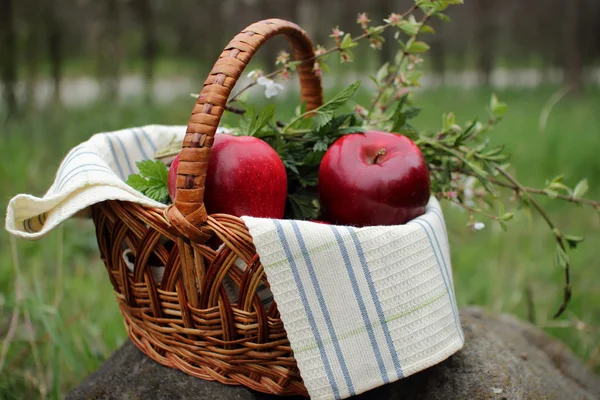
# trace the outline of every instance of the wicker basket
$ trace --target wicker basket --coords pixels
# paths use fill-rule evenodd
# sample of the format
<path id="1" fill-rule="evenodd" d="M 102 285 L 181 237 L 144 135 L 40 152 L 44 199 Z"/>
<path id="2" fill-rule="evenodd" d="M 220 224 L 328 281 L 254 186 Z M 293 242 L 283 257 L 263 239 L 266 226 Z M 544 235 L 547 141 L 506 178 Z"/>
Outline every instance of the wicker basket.
<path id="1" fill-rule="evenodd" d="M 177 192 L 174 204 L 165 210 L 148 208 L 134 203 L 111 201 L 102 202 L 92 208 L 99 248 L 109 274 L 131 340 L 148 356 L 166 366 L 179 369 L 193 376 L 232 385 L 244 385 L 257 391 L 282 395 L 307 395 L 275 303 L 262 303 L 258 292 L 268 284 L 260 261 L 247 228 L 239 217 L 222 214 L 208 216 L 203 201 L 205 177 L 214 136 L 230 92 L 251 58 L 261 45 L 275 35 L 284 34 L 291 44 L 296 60 L 308 60 L 297 67 L 300 79 L 302 98 L 309 111 L 323 104 L 320 78 L 314 74 L 311 60 L 314 56 L 313 44 L 297 25 L 283 20 L 271 19 L 252 24 L 235 37 L 225 48 L 209 75 L 193 109 L 183 144 L 177 179 Z M 132 273 L 122 256 L 125 247 L 136 257 Z M 161 282 L 155 281 L 151 268 L 158 264 L 165 266 Z M 205 243 L 215 235 L 225 244 L 216 250 Z M 237 287 L 234 299 L 225 289 L 225 281 Z M 233 265 L 240 260 L 247 266 L 243 270 Z"/>

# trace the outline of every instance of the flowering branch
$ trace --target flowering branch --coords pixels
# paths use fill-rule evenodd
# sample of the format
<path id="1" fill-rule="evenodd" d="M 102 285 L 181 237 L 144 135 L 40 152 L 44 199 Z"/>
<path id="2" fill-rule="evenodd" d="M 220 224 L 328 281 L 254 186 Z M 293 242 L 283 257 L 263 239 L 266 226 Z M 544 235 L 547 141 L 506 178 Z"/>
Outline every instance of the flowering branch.
<path id="1" fill-rule="evenodd" d="M 401 67 L 406 57 L 410 55 L 410 51 L 404 50 L 396 67 L 386 80 L 385 84 L 380 86 L 378 89 L 378 93 L 368 109 L 368 115 L 367 122 L 369 122 L 372 116 L 372 112 L 381 99 L 384 94 L 396 80 L 401 70 Z M 420 22 L 417 29 L 407 42 L 408 43 L 413 43 L 420 32 L 431 17 L 433 13 L 429 12 L 424 14 L 424 16 Z M 388 20 L 388 24 L 394 26 L 398 26 L 402 18 L 393 13 Z"/>
<path id="2" fill-rule="evenodd" d="M 357 43 L 374 35 L 380 34 L 393 25 L 392 23 L 387 23 L 387 24 L 376 27 L 370 32 L 366 32 L 352 39 L 351 38 L 351 43 Z M 315 56 L 301 62 L 309 62 L 324 58 L 326 56 L 332 53 L 343 50 L 341 41 L 336 42 L 336 46 L 317 53 Z M 228 103 L 232 103 L 239 100 L 240 96 L 245 92 L 257 84 L 258 82 L 254 81 L 249 83 L 229 99 Z M 264 75 L 267 78 L 273 78 L 289 70 L 289 67 L 283 67 Z M 411 8 L 401 15 L 403 18 L 408 16 L 418 9 L 417 3 L 411 7 Z"/>

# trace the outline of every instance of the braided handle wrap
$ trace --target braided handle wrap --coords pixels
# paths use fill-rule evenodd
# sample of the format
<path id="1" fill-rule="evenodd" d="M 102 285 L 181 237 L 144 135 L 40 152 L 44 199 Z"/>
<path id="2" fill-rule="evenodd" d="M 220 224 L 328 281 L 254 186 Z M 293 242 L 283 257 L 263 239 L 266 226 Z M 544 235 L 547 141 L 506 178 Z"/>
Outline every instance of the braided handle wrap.
<path id="1" fill-rule="evenodd" d="M 314 74 L 311 60 L 314 56 L 314 49 L 312 43 L 304 31 L 294 23 L 278 19 L 268 19 L 250 25 L 235 37 L 226 47 L 213 67 L 195 104 L 186 132 L 177 173 L 177 188 L 174 203 L 167 211 L 168 217 L 181 232 L 192 240 L 203 241 L 209 237 L 196 227 L 207 220 L 207 214 L 203 200 L 207 168 L 215 133 L 232 89 L 252 57 L 263 44 L 272 37 L 281 34 L 285 35 L 291 45 L 294 57 L 297 61 L 308 60 L 296 67 L 300 80 L 302 101 L 306 102 L 306 109 L 311 110 L 321 106 L 323 102 L 322 88 L 320 77 Z"/>

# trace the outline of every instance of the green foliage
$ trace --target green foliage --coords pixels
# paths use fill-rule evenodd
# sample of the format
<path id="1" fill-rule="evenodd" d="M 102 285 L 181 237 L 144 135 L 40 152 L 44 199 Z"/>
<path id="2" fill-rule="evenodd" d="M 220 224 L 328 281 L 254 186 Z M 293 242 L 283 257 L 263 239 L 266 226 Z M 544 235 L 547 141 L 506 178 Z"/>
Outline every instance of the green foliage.
<path id="1" fill-rule="evenodd" d="M 255 136 L 260 137 L 264 130 L 273 119 L 275 111 L 275 107 L 272 105 L 268 105 L 257 115 L 254 107 L 250 106 L 246 111 L 243 118 L 239 122 L 239 127 L 238 134 L 245 136 Z"/>
<path id="2" fill-rule="evenodd" d="M 354 113 L 340 113 L 342 109 L 357 91 L 361 82 L 356 82 L 338 93 L 318 108 L 298 114 L 280 131 L 274 129 L 268 134 L 261 137 L 277 151 L 285 165 L 288 177 L 288 203 L 286 209 L 286 217 L 296 219 L 313 219 L 318 216 L 320 208 L 317 196 L 317 187 L 318 169 L 325 152 L 334 141 L 345 134 L 362 132 L 363 129 Z"/>
<path id="3" fill-rule="evenodd" d="M 146 160 L 135 163 L 139 170 L 139 174 L 133 174 L 128 177 L 127 184 L 151 199 L 165 204 L 169 202 L 168 181 L 168 171 L 166 166 L 162 161 L 154 160 Z"/>

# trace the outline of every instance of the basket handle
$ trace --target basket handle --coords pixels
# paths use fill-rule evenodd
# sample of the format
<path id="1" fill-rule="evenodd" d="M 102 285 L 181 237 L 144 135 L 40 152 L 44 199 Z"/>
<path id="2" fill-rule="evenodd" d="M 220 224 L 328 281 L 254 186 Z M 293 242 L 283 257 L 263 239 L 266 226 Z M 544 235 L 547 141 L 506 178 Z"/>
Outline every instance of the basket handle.
<path id="1" fill-rule="evenodd" d="M 215 133 L 232 89 L 256 51 L 268 40 L 274 36 L 281 34 L 285 35 L 291 45 L 294 57 L 297 61 L 307 61 L 297 66 L 301 87 L 301 99 L 306 102 L 307 111 L 322 106 L 323 100 L 322 89 L 320 77 L 313 72 L 313 65 L 311 61 L 315 55 L 313 45 L 304 31 L 294 23 L 278 19 L 268 19 L 250 25 L 240 33 L 227 45 L 214 65 L 194 106 L 185 136 L 177 173 L 177 186 L 174 204 L 166 211 L 169 218 L 182 232 L 191 238 L 205 235 L 195 228 L 207 220 L 207 214 L 204 203 L 204 190 L 207 168 Z"/>

